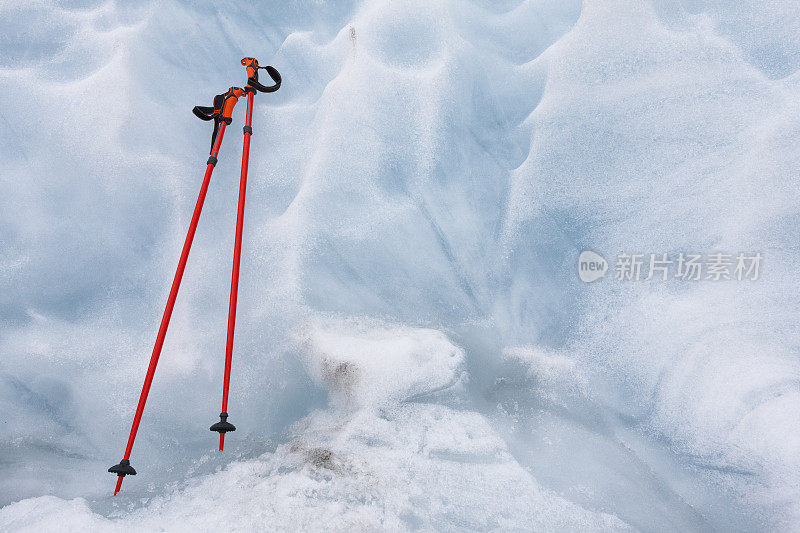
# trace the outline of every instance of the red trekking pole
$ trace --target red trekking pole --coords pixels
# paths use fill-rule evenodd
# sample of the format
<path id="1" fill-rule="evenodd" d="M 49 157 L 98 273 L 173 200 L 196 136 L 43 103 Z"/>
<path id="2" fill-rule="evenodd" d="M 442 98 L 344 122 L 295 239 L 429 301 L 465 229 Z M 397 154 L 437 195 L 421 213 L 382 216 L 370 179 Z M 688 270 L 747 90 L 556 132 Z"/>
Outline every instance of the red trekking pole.
<path id="1" fill-rule="evenodd" d="M 130 456 L 141 418 L 159 358 L 186 264 L 213 170 L 217 162 L 217 157 L 223 137 L 226 125 L 231 123 L 231 115 L 238 98 L 245 94 L 241 88 L 232 87 L 225 93 L 214 97 L 214 107 L 196 106 L 193 110 L 194 114 L 205 121 L 214 120 L 214 130 L 212 135 L 210 155 L 202 184 L 180 257 L 158 333 L 136 410 L 123 459 L 116 465 L 107 470 L 118 475 L 114 496 L 119 492 L 123 480 L 126 475 L 136 475 L 136 471 L 130 464 Z"/>
<path id="2" fill-rule="evenodd" d="M 270 66 L 264 67 L 259 67 L 256 58 L 247 57 L 240 61 L 247 69 L 248 82 L 244 90 L 247 95 L 246 124 L 243 128 L 244 135 L 236 227 L 229 308 L 226 347 L 226 353 L 220 421 L 211 426 L 209 430 L 219 432 L 219 452 L 224 450 L 225 433 L 236 430 L 235 426 L 227 421 L 228 415 L 227 409 L 232 357 L 238 290 L 243 224 L 249 156 L 250 140 L 252 133 L 252 119 L 253 101 L 255 92 L 274 92 L 280 87 L 281 77 L 277 70 Z M 258 69 L 265 69 L 275 83 L 271 86 L 264 86 L 258 82 Z"/>

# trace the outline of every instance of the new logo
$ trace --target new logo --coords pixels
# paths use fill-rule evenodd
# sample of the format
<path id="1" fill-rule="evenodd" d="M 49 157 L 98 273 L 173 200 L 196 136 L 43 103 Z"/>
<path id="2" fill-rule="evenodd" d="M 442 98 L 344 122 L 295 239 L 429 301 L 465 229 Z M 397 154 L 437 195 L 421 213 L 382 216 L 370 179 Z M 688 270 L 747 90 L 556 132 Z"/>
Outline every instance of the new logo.
<path id="1" fill-rule="evenodd" d="M 590 283 L 604 277 L 608 267 L 607 261 L 601 256 L 594 252 L 586 250 L 581 253 L 578 259 L 578 273 L 580 278 L 583 282 Z"/>

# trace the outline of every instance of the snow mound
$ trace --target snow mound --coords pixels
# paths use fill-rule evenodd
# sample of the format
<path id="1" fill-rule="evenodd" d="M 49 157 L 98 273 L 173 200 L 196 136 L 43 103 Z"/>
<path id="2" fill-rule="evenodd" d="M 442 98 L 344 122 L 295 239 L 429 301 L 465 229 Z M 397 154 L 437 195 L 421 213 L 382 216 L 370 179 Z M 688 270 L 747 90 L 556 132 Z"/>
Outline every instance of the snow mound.
<path id="1" fill-rule="evenodd" d="M 348 405 L 361 406 L 377 406 L 387 402 L 403 400 L 428 394 L 454 385 L 460 376 L 459 370 L 464 363 L 464 353 L 462 349 L 452 344 L 444 334 L 436 330 L 384 325 L 373 320 L 361 320 L 316 322 L 299 338 L 310 373 L 317 382 L 328 387 L 336 400 Z"/>

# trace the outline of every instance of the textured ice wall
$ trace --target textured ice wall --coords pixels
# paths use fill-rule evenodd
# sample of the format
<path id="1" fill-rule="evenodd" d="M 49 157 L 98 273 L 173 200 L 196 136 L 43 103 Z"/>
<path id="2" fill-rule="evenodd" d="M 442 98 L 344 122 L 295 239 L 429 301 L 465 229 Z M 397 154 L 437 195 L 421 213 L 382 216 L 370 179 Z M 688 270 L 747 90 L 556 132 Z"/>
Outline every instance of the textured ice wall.
<path id="1" fill-rule="evenodd" d="M 287 442 L 287 426 L 326 404 L 324 381 L 316 383 L 300 339 L 329 315 L 375 317 L 408 327 L 444 330 L 465 354 L 458 394 L 430 400 L 481 417 L 530 479 L 587 509 L 609 513 L 638 528 L 790 528 L 800 520 L 798 421 L 797 241 L 798 13 L 785 3 L 665 2 L 448 2 L 291 3 L 259 8 L 215 3 L 7 3 L 1 8 L 0 87 L 5 95 L 0 126 L 2 263 L 0 393 L 5 418 L 0 434 L 3 503 L 41 494 L 88 497 L 96 512 L 126 514 L 135 500 L 107 501 L 108 465 L 118 460 L 205 159 L 209 132 L 188 111 L 241 79 L 238 58 L 254 54 L 278 67 L 286 79 L 279 93 L 257 97 L 232 395 L 232 420 L 239 427 L 229 455 L 198 460 L 214 444 L 206 429 L 218 411 L 240 138 L 233 127 L 225 141 L 134 455 L 141 477 L 126 480 L 126 497 L 170 497 L 188 475 L 201 476 L 232 458 L 250 459 Z M 582 285 L 573 272 L 577 253 L 587 247 L 603 252 L 761 251 L 767 259 L 758 283 Z M 352 345 L 362 359 L 391 352 L 397 338 L 376 350 L 356 333 Z M 466 526 L 464 509 L 441 520 L 428 513 L 418 525 Z M 83 503 L 56 503 L 58 521 Z M 320 350 L 331 350 L 324 336 L 314 335 Z M 417 379 L 401 365 L 401 383 Z M 336 416 L 325 409 L 311 421 Z M 506 516 L 527 517 L 518 506 Z"/>

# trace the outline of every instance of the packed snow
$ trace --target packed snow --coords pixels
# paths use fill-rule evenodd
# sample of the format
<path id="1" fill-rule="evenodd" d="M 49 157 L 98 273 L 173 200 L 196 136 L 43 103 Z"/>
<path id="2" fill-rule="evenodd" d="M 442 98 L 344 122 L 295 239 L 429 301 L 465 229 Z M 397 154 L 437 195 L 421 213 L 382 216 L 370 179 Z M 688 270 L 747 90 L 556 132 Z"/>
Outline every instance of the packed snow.
<path id="1" fill-rule="evenodd" d="M 0 325 L 0 531 L 290 530 L 789 531 L 800 529 L 800 343 L 798 283 L 800 208 L 800 5 L 784 2 L 677 0 L 441 0 L 305 1 L 268 3 L 86 0 L 0 4 Z M 214 95 L 246 82 L 239 60 L 247 55 L 278 68 L 285 80 L 278 93 L 256 95 L 229 420 L 237 426 L 220 454 L 208 426 L 218 420 L 244 109 L 242 101 L 226 134 L 131 461 L 139 475 L 127 477 L 117 498 L 107 468 L 121 459 L 155 334 L 205 166 L 211 128 L 190 114 L 193 105 L 210 105 Z M 580 282 L 575 265 L 582 250 L 593 250 L 611 261 L 617 253 L 758 252 L 765 257 L 759 280 L 619 281 Z"/>

